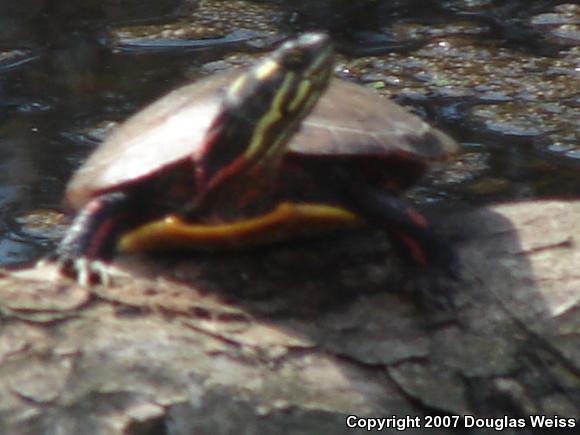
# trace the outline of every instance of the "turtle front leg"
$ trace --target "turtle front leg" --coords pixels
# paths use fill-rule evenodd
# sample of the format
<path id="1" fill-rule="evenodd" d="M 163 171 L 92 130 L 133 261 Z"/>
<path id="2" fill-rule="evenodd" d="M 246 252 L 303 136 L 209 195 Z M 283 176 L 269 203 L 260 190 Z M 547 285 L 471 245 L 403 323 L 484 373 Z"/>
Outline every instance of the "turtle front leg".
<path id="1" fill-rule="evenodd" d="M 455 278 L 457 274 L 457 258 L 449 243 L 435 232 L 425 217 L 418 212 L 414 207 L 401 198 L 387 191 L 368 186 L 360 190 L 350 198 L 350 204 L 366 221 L 380 228 L 384 228 L 390 235 L 401 257 L 409 263 L 417 266 L 422 269 L 433 269 L 439 271 L 448 277 Z"/>
<path id="2" fill-rule="evenodd" d="M 109 283 L 109 276 L 106 262 L 111 259 L 115 249 L 116 240 L 119 234 L 127 213 L 127 195 L 119 191 L 96 197 L 84 206 L 77 215 L 68 231 L 51 258 L 56 262 L 61 273 L 76 280 L 83 285 L 94 283 Z"/>
<path id="3" fill-rule="evenodd" d="M 330 182 L 332 187 L 337 194 L 344 207 L 365 220 L 372 225 L 385 230 L 389 233 L 400 256 L 409 264 L 424 270 L 432 270 L 452 278 L 457 277 L 457 258 L 449 243 L 437 234 L 426 219 L 414 207 L 391 191 L 368 183 L 364 177 L 356 172 L 338 165 L 332 168 L 327 168 L 328 176 L 324 179 L 326 183 Z M 320 182 L 324 181 L 319 177 Z"/>
<path id="4" fill-rule="evenodd" d="M 429 310 L 444 311 L 455 308 L 454 288 L 459 276 L 459 265 L 457 257 L 450 244 L 435 232 L 425 218 L 413 207 L 405 201 L 392 193 L 372 186 L 358 188 L 356 194 L 349 195 L 348 202 L 351 210 L 363 218 L 373 226 L 384 229 L 388 232 L 398 255 L 415 271 L 410 271 L 408 283 L 412 292 L 420 296 L 418 302 Z"/>

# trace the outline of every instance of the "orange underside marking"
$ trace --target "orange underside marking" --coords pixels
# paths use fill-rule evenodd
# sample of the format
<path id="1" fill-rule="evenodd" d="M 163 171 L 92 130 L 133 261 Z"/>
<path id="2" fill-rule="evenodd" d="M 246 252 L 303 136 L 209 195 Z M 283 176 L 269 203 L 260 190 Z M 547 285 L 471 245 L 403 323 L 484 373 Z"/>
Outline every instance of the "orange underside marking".
<path id="1" fill-rule="evenodd" d="M 185 250 L 224 249 L 270 243 L 289 239 L 295 237 L 323 233 L 360 224 L 359 219 L 353 214 L 341 208 L 323 205 L 302 203 L 281 203 L 271 213 L 233 223 L 217 225 L 205 225 L 188 223 L 173 215 L 164 218 L 142 226 L 124 235 L 118 243 L 119 250 L 127 252 L 150 251 Z"/>

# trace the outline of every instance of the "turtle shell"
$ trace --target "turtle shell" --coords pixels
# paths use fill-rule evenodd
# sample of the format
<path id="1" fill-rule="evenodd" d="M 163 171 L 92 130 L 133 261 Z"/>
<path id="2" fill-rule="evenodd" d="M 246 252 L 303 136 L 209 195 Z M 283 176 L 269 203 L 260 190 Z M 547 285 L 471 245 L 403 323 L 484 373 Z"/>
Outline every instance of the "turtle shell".
<path id="1" fill-rule="evenodd" d="M 240 73 L 234 72 L 211 77 L 175 90 L 135 115 L 117 129 L 89 158 L 73 177 L 68 186 L 66 197 L 70 205 L 80 210 L 92 197 L 108 191 L 119 190 L 128 185 L 140 182 L 188 158 L 195 162 L 203 148 L 208 130 L 218 113 L 224 88 Z M 458 149 L 454 140 L 386 98 L 381 97 L 363 87 L 334 78 L 311 114 L 304 120 L 300 129 L 290 141 L 289 153 L 328 156 L 399 156 L 426 163 L 444 158 Z"/>
<path id="2" fill-rule="evenodd" d="M 301 129 L 293 138 L 290 144 L 290 149 L 293 153 L 344 156 L 356 155 L 371 156 L 388 156 L 394 153 L 427 162 L 440 160 L 458 151 L 458 145 L 453 139 L 387 98 L 383 97 L 364 87 L 335 78 L 310 115 L 303 121 Z"/>

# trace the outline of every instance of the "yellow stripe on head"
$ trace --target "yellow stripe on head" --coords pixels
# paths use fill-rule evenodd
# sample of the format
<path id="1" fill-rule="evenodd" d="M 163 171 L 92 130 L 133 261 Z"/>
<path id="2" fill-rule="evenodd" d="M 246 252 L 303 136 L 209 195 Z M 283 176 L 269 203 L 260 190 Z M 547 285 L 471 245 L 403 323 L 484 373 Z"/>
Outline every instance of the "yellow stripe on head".
<path id="1" fill-rule="evenodd" d="M 270 142 L 264 139 L 268 129 L 279 121 L 282 116 L 281 107 L 288 92 L 290 85 L 295 79 L 295 73 L 288 72 L 284 78 L 283 82 L 276 93 L 269 110 L 267 112 L 259 121 L 256 125 L 250 144 L 245 154 L 248 159 L 259 152 L 261 147 L 266 146 L 270 146 Z"/>

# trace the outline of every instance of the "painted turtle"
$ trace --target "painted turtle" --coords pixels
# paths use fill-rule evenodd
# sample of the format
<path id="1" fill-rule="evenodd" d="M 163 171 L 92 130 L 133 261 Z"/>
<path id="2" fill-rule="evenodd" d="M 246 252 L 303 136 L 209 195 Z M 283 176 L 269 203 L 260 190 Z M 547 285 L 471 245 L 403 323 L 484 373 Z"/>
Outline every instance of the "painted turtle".
<path id="1" fill-rule="evenodd" d="M 311 32 L 288 42 L 247 71 L 222 74 L 175 90 L 131 118 L 103 143 L 77 172 L 68 186 L 66 196 L 69 204 L 80 211 L 56 253 L 62 271 L 84 283 L 107 276 L 101 260 L 109 260 L 116 249 L 127 251 L 171 249 L 214 249 L 277 241 L 301 234 L 310 234 L 366 222 L 383 228 L 391 234 L 402 255 L 417 265 L 449 268 L 453 257 L 449 247 L 431 231 L 426 220 L 397 195 L 421 178 L 432 161 L 441 160 L 457 150 L 457 145 L 451 138 L 390 101 L 360 86 L 330 78 L 333 67 L 332 49 L 328 36 Z"/>

